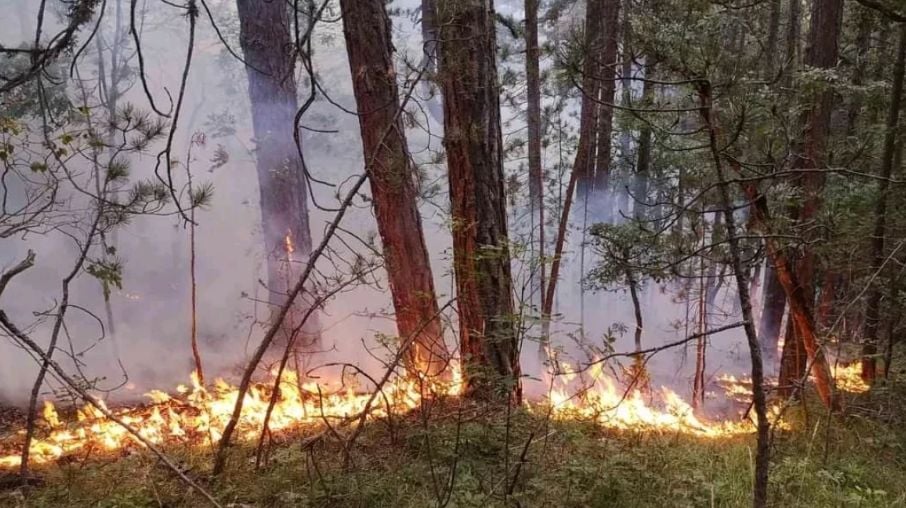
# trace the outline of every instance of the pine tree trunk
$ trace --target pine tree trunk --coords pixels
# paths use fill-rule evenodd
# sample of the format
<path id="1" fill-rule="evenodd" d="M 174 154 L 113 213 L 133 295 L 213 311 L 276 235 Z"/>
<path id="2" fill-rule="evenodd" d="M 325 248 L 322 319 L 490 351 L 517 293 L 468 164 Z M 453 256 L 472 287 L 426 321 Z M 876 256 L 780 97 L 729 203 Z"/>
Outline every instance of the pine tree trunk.
<path id="1" fill-rule="evenodd" d="M 647 215 L 647 208 L 650 174 L 653 134 L 650 125 L 644 124 L 641 129 L 639 135 L 636 169 L 634 177 L 633 195 L 635 202 L 633 206 L 633 216 L 637 219 L 645 219 Z M 651 81 L 645 81 L 643 85 L 642 98 L 643 107 L 651 102 L 654 91 Z M 645 65 L 644 78 L 653 79 L 654 63 Z M 655 217 L 662 216 L 656 210 Z"/>
<path id="2" fill-rule="evenodd" d="M 620 20 L 619 13 L 621 0 L 602 0 L 603 48 L 600 58 L 599 78 L 600 88 L 600 103 L 598 108 L 597 139 L 597 150 L 595 168 L 594 185 L 593 189 L 597 193 L 603 193 L 608 189 L 611 166 L 611 153 L 613 126 L 613 106 L 614 100 L 618 61 L 618 46 L 620 34 Z"/>
<path id="3" fill-rule="evenodd" d="M 358 109 L 364 156 L 371 186 L 374 210 L 383 247 L 384 261 L 396 316 L 397 327 L 401 341 L 413 337 L 413 347 L 407 352 L 408 366 L 432 376 L 440 373 L 447 364 L 448 354 L 444 342 L 428 252 L 425 244 L 421 220 L 417 204 L 416 172 L 409 154 L 399 109 L 399 95 L 393 59 L 392 27 L 381 0 L 341 0 L 344 31 L 355 97 Z"/>
<path id="4" fill-rule="evenodd" d="M 573 170 L 578 171 L 577 190 L 578 199 L 585 199 L 593 187 L 594 169 L 597 140 L 596 132 L 597 124 L 598 101 L 601 82 L 598 76 L 600 69 L 602 41 L 602 9 L 604 0 L 588 0 L 586 9 L 584 50 L 583 57 L 581 82 L 582 92 L 578 146 Z"/>
<path id="5" fill-rule="evenodd" d="M 872 256 L 871 275 L 881 271 L 884 264 L 884 258 L 888 196 L 896 149 L 897 134 L 904 82 L 904 69 L 906 69 L 906 24 L 901 24 L 898 51 L 895 65 L 890 106 L 887 119 L 879 186 L 879 195 L 875 205 L 875 222 L 871 245 Z M 863 336 L 865 341 L 862 352 L 862 378 L 870 383 L 876 376 L 876 360 L 880 314 L 880 305 L 882 293 L 882 285 L 876 282 L 871 289 L 868 298 L 865 317 L 865 324 Z"/>
<path id="6" fill-rule="evenodd" d="M 822 91 L 812 98 L 803 114 L 804 130 L 801 141 L 796 148 L 792 168 L 807 170 L 823 169 L 825 165 L 825 152 L 834 102 L 833 91 Z M 830 69 L 837 65 L 838 51 L 838 40 L 841 28 L 842 0 L 826 0 L 813 3 L 808 46 L 804 60 L 806 67 Z M 797 327 L 796 340 L 811 340 L 816 328 L 814 319 L 816 255 L 811 245 L 815 241 L 814 234 L 803 234 L 803 239 L 807 242 L 798 259 L 793 262 L 794 278 L 798 283 L 796 306 L 789 295 L 792 319 L 804 322 L 809 321 L 810 331 L 804 332 Z M 823 194 L 826 176 L 823 171 L 809 171 L 796 176 L 795 184 L 801 193 L 802 204 L 791 213 L 794 223 L 800 226 L 813 223 L 818 217 L 823 201 Z M 793 384 L 794 379 L 780 378 L 780 385 Z M 805 344 L 806 351 L 818 347 Z M 805 314 L 796 309 L 800 303 Z M 783 283 L 784 275 L 777 271 Z"/>
<path id="7" fill-rule="evenodd" d="M 534 256 L 533 263 L 537 263 L 537 267 L 533 266 L 531 291 L 533 303 L 538 305 L 539 309 L 544 307 L 545 276 L 544 251 L 544 211 L 543 188 L 541 105 L 540 50 L 538 39 L 538 20 L 539 0 L 525 0 L 525 22 L 527 113 L 529 186 L 531 236 Z"/>
<path id="8" fill-rule="evenodd" d="M 506 205 L 504 188 L 502 142 L 496 62 L 495 14 L 492 0 L 439 0 L 438 5 L 438 25 L 441 29 L 440 80 L 444 102 L 444 142 L 447 159 L 453 227 L 453 248 L 460 333 L 460 351 L 463 358 L 466 395 L 475 398 L 520 399 L 518 349 L 513 319 L 512 281 L 508 248 Z"/>
<path id="9" fill-rule="evenodd" d="M 293 54 L 287 48 L 292 47 L 288 6 L 280 2 L 260 2 L 249 0 L 237 0 L 240 29 L 240 43 L 247 66 L 248 88 L 256 146 L 256 156 L 262 226 L 268 276 L 269 302 L 274 308 L 282 305 L 303 264 L 307 261 L 312 248 L 307 201 L 307 186 L 294 138 L 297 104 Z M 302 342 L 307 345 L 314 340 L 312 336 Z"/>

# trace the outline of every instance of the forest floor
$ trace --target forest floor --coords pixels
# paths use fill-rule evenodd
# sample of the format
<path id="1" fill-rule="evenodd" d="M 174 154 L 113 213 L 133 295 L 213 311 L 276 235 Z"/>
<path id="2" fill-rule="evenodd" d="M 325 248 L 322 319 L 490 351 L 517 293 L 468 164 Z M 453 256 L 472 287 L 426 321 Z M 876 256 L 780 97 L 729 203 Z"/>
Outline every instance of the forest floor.
<path id="1" fill-rule="evenodd" d="M 306 435 L 286 436 L 271 448 L 269 463 L 256 471 L 252 446 L 235 446 L 226 472 L 218 480 L 209 480 L 211 450 L 174 447 L 166 450 L 227 507 L 325 506 L 330 507 L 621 507 L 750 506 L 754 447 L 754 436 L 708 439 L 676 434 L 612 431 L 579 421 L 555 421 L 522 410 L 490 412 L 473 407 L 461 408 L 457 400 L 435 404 L 427 420 L 422 412 L 368 424 L 346 456 L 343 445 L 329 434 L 305 448 Z M 812 402 L 790 408 L 791 430 L 774 434 L 770 486 L 772 507 L 906 506 L 906 384 L 900 380 L 849 400 L 845 415 L 834 415 L 829 422 L 827 413 Z M 149 454 L 139 453 L 124 457 L 54 465 L 40 471 L 43 481 L 39 486 L 0 491 L 0 506 L 59 507 L 200 507 L 206 504 Z"/>

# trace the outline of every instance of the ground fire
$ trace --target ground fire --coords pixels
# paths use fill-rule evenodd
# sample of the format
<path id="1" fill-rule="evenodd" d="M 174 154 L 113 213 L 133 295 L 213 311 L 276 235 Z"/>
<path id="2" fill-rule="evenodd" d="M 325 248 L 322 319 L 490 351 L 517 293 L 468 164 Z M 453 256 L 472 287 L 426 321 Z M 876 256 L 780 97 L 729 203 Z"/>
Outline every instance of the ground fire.
<path id="1" fill-rule="evenodd" d="M 751 420 L 739 418 L 711 419 L 700 417 L 682 397 L 667 387 L 649 391 L 623 385 L 604 373 L 601 363 L 594 363 L 582 375 L 565 368 L 547 384 L 550 390 L 546 396 L 526 402 L 529 411 L 548 412 L 553 418 L 593 421 L 605 428 L 646 432 L 673 432 L 708 438 L 718 438 L 754 432 Z M 217 443 L 234 407 L 238 392 L 236 387 L 219 378 L 211 387 L 202 386 L 193 372 L 190 386 L 179 385 L 173 394 L 155 390 L 147 393 L 148 404 L 113 410 L 124 421 L 138 429 L 143 437 L 156 444 L 188 443 L 201 447 Z M 75 420 L 66 421 L 59 416 L 53 403 L 45 400 L 42 425 L 44 436 L 32 442 L 31 457 L 36 464 L 50 464 L 62 458 L 76 458 L 139 450 L 143 446 L 122 427 L 90 406 L 77 410 Z M 305 430 L 359 415 L 365 408 L 371 395 L 348 384 L 344 387 L 329 383 L 301 382 L 294 371 L 285 371 L 277 401 L 268 424 L 269 431 L 276 433 Z M 392 413 L 402 413 L 418 408 L 423 397 L 452 397 L 460 395 L 462 384 L 459 367 L 454 363 L 448 380 L 423 383 L 412 377 L 398 377 L 391 380 L 368 413 L 368 419 L 380 418 Z M 260 435 L 273 386 L 271 381 L 255 384 L 246 397 L 238 434 L 245 440 L 254 440 Z M 17 435 L 0 443 L 0 468 L 15 468 L 20 462 Z M 728 396 L 747 392 L 740 382 L 725 384 Z"/>

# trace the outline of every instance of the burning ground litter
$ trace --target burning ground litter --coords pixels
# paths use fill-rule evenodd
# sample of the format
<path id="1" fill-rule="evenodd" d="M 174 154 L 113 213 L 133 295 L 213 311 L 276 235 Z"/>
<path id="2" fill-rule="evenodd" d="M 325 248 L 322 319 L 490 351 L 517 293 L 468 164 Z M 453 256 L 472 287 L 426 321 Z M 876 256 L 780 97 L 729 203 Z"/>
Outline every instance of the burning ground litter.
<path id="1" fill-rule="evenodd" d="M 717 438 L 752 433 L 754 424 L 741 415 L 744 404 L 738 404 L 737 415 L 711 419 L 696 410 L 677 393 L 666 387 L 648 390 L 623 384 L 603 372 L 602 364 L 595 363 L 582 374 L 568 368 L 543 382 L 549 388 L 544 396 L 528 398 L 524 405 L 529 411 L 549 415 L 554 419 L 592 421 L 603 428 L 630 431 L 679 433 L 704 438 Z M 114 408 L 114 413 L 154 444 L 187 443 L 194 446 L 210 446 L 218 443 L 236 402 L 238 389 L 220 378 L 210 386 L 202 386 L 193 372 L 190 384 L 178 386 L 173 394 L 157 390 L 146 393 L 148 403 Z M 302 381 L 294 371 L 285 371 L 267 428 L 270 434 L 318 428 L 357 418 L 365 409 L 372 394 L 348 379 L 341 383 Z M 59 460 L 135 451 L 143 446 L 121 426 L 90 405 L 77 410 L 73 419 L 61 418 L 53 402 L 45 401 L 38 437 L 32 444 L 30 455 L 36 464 L 51 464 Z M 452 374 L 442 381 L 438 378 L 420 381 L 414 376 L 395 377 L 390 380 L 368 410 L 367 418 L 374 419 L 418 409 L 424 397 L 456 397 L 462 392 L 462 382 L 458 364 L 450 364 Z M 246 396 L 238 429 L 241 440 L 253 441 L 260 436 L 273 390 L 274 378 L 255 384 Z M 22 430 L 0 442 L 0 468 L 15 468 L 20 462 Z M 740 384 L 723 383 L 728 397 L 740 394 Z"/>

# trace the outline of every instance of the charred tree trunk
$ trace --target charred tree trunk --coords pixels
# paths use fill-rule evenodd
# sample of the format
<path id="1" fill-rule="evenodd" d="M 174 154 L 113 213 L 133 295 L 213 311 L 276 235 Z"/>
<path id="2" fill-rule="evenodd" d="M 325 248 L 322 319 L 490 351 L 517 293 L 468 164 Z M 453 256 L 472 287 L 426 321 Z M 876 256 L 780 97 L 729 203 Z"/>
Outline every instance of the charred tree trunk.
<path id="1" fill-rule="evenodd" d="M 240 29 L 240 43 L 245 59 L 252 118 L 256 147 L 256 156 L 262 226 L 268 278 L 269 301 L 275 309 L 283 304 L 299 270 L 299 265 L 307 262 L 312 247 L 307 200 L 307 184 L 303 173 L 302 162 L 295 143 L 295 116 L 298 106 L 294 73 L 295 61 L 293 57 L 288 6 L 281 2 L 259 2 L 251 0 L 237 0 Z M 307 337 L 303 344 L 310 345 L 316 337 Z M 291 319 L 286 322 L 288 331 L 292 326 Z"/>
<path id="2" fill-rule="evenodd" d="M 358 110 L 363 149 L 372 192 L 374 210 L 382 243 L 389 285 L 395 310 L 397 327 L 401 341 L 414 336 L 413 345 L 407 352 L 408 367 L 433 376 L 444 370 L 448 360 L 427 248 L 424 239 L 421 220 L 417 204 L 416 173 L 409 154 L 399 110 L 399 94 L 394 67 L 391 24 L 382 0 L 341 0 L 343 23 L 348 56 Z"/>
<path id="3" fill-rule="evenodd" d="M 527 105 L 528 154 L 530 216 L 531 234 L 534 258 L 532 262 L 537 261 L 537 267 L 533 266 L 532 281 L 532 301 L 539 305 L 539 309 L 544 307 L 545 275 L 544 252 L 545 247 L 542 153 L 541 98 L 540 59 L 540 49 L 538 39 L 538 22 L 539 0 L 525 0 L 526 85 Z"/>
<path id="4" fill-rule="evenodd" d="M 897 141 L 897 134 L 904 82 L 904 68 L 906 68 L 906 24 L 901 24 L 898 51 L 894 71 L 891 99 L 886 125 L 886 130 L 880 171 L 879 194 L 875 206 L 875 222 L 871 245 L 872 256 L 871 275 L 881 271 L 884 264 L 884 257 L 887 214 L 887 203 Z M 875 283 L 869 293 L 865 315 L 864 342 L 862 353 L 862 376 L 868 383 L 876 378 L 876 360 L 880 314 L 880 305 L 882 293 L 882 285 Z"/>
<path id="5" fill-rule="evenodd" d="M 453 227 L 453 248 L 460 332 L 460 349 L 464 363 L 466 395 L 476 398 L 495 398 L 520 399 L 519 379 L 518 344 L 515 334 L 503 169 L 502 140 L 496 62 L 495 13 L 492 0 L 439 0 L 438 5 L 438 24 L 441 28 L 440 80 L 444 102 L 444 142 L 447 159 Z"/>
<path id="6" fill-rule="evenodd" d="M 614 100 L 618 61 L 618 47 L 620 32 L 620 20 L 619 13 L 621 0 L 602 0 L 603 45 L 599 70 L 600 96 L 600 103 L 598 111 L 597 136 L 597 149 L 593 190 L 597 193 L 604 193 L 608 188 L 611 169 L 611 155 L 613 124 L 613 106 Z"/>

